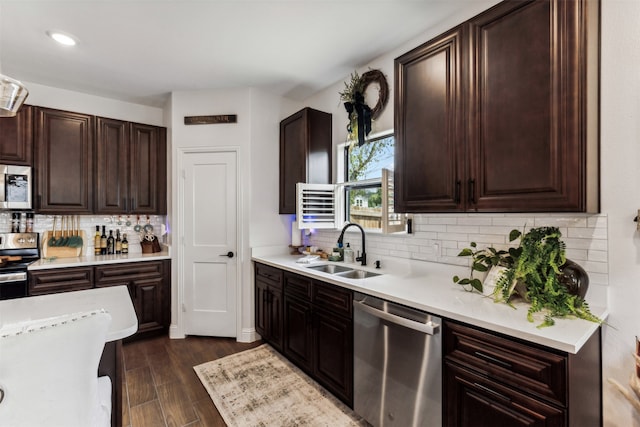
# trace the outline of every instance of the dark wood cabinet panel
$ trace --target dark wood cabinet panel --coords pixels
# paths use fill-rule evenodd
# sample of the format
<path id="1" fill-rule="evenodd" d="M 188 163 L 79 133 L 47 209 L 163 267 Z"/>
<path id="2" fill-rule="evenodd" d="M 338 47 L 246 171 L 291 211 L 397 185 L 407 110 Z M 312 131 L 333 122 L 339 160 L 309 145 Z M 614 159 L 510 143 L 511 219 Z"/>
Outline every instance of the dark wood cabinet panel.
<path id="1" fill-rule="evenodd" d="M 33 107 L 28 105 L 23 105 L 15 117 L 0 119 L 0 162 L 17 165 L 33 166 Z"/>
<path id="2" fill-rule="evenodd" d="M 493 426 L 497 425 L 530 426 L 602 426 L 601 330 L 592 335 L 576 355 L 554 350 L 482 329 L 446 320 L 444 326 L 444 375 L 443 379 L 444 393 L 443 412 L 446 426 Z"/>
<path id="3" fill-rule="evenodd" d="M 95 200 L 96 213 L 125 213 L 130 199 L 128 181 L 129 173 L 128 169 L 129 161 L 129 124 L 124 121 L 98 117 L 96 135 L 96 160 L 95 171 L 96 175 Z"/>
<path id="4" fill-rule="evenodd" d="M 284 341 L 283 354 L 304 370 L 312 375 L 314 371 L 313 366 L 313 319 L 311 303 L 285 294 L 284 301 Z"/>
<path id="5" fill-rule="evenodd" d="M 400 166 L 395 168 L 395 212 L 457 211 L 463 209 L 462 198 L 462 184 L 466 178 L 463 118 L 464 100 L 462 91 L 463 63 L 462 55 L 464 35 L 462 27 L 458 27 L 442 36 L 411 51 L 395 61 L 396 82 L 395 112 L 396 128 L 395 163 Z"/>
<path id="6" fill-rule="evenodd" d="M 41 295 L 55 293 L 91 289 L 94 285 L 94 272 L 92 267 L 74 267 L 72 268 L 38 270 L 28 271 L 28 278 L 29 296 Z"/>
<path id="7" fill-rule="evenodd" d="M 499 426 L 522 427 L 560 427 L 565 426 L 566 415 L 564 410 L 534 399 L 518 392 L 513 389 L 506 388 L 499 383 L 488 380 L 482 376 L 454 365 L 447 364 L 444 381 L 447 385 L 444 399 L 446 419 L 445 426 L 450 427 L 490 427 Z"/>
<path id="8" fill-rule="evenodd" d="M 165 128 L 98 117 L 97 122 L 96 191 L 96 213 L 112 213 L 166 214 L 166 132 Z"/>
<path id="9" fill-rule="evenodd" d="M 476 112 L 469 137 L 471 156 L 470 175 L 475 181 L 475 194 L 471 194 L 471 208 L 480 211 L 532 211 L 583 211 L 587 210 L 587 166 L 587 101 L 597 106 L 597 99 L 587 99 L 587 72 L 597 72 L 597 67 L 589 66 L 588 32 L 597 34 L 599 29 L 587 26 L 587 14 L 597 12 L 593 7 L 594 1 L 552 1 L 505 2 L 470 21 L 472 56 L 470 82 L 478 82 L 471 92 L 471 110 Z M 588 3 L 593 3 L 587 12 Z"/>
<path id="10" fill-rule="evenodd" d="M 129 168 L 130 174 L 129 186 L 130 204 L 128 210 L 133 213 L 150 214 L 166 214 L 167 209 L 166 202 L 166 166 L 167 161 L 166 152 L 166 128 L 135 123 L 131 123 L 130 132 L 130 150 L 129 154 L 130 164 Z"/>
<path id="11" fill-rule="evenodd" d="M 284 314 L 282 285 L 283 277 L 282 271 L 273 267 L 258 263 L 254 265 L 255 275 L 255 314 L 256 330 L 264 340 L 268 342 L 275 348 L 281 351 L 284 343 L 283 330 Z"/>
<path id="12" fill-rule="evenodd" d="M 134 306 L 138 319 L 138 333 L 161 330 L 165 330 L 167 325 L 166 316 L 167 312 L 163 305 L 165 298 L 163 294 L 164 288 L 164 281 L 162 277 L 131 280 L 129 287 L 133 297 Z"/>
<path id="13" fill-rule="evenodd" d="M 138 330 L 134 336 L 126 339 L 126 341 L 166 331 L 170 322 L 170 260 L 133 263 L 111 264 L 95 266 L 95 286 L 99 287 L 124 285 L 128 287 L 138 319 Z"/>
<path id="14" fill-rule="evenodd" d="M 36 110 L 36 158 L 35 162 L 36 188 L 36 204 L 38 213 L 55 213 L 89 214 L 93 212 L 93 174 L 94 130 L 95 122 L 93 116 L 39 107 Z"/>
<path id="15" fill-rule="evenodd" d="M 399 212 L 431 212 L 474 211 L 482 212 L 559 211 L 598 212 L 598 204 L 598 78 L 599 2 L 586 0 L 530 0 L 526 1 L 505 1 L 448 32 L 397 58 L 395 62 L 396 86 L 395 122 L 396 132 L 395 210 Z"/>
<path id="16" fill-rule="evenodd" d="M 314 313 L 314 317 L 315 341 L 314 345 L 315 375 L 321 383 L 329 386 L 328 388 L 342 400 L 346 402 L 353 402 L 353 322 L 332 312 L 317 309 Z"/>
<path id="17" fill-rule="evenodd" d="M 112 286 L 127 286 L 138 318 L 138 332 L 124 341 L 129 341 L 157 333 L 164 332 L 168 329 L 170 321 L 170 286 L 171 268 L 169 259 L 158 261 L 132 262 L 81 267 L 47 269 L 43 270 L 32 270 L 28 272 L 29 296 Z"/>
<path id="18" fill-rule="evenodd" d="M 352 291 L 327 283 L 314 280 L 308 277 L 255 263 L 255 307 L 256 331 L 271 344 L 281 342 L 281 352 L 289 359 L 349 406 L 353 406 L 353 316 L 352 307 L 353 295 Z M 274 321 L 282 326 L 277 336 L 274 332 Z M 273 298 L 272 304 L 268 304 L 270 293 L 278 295 L 280 299 Z M 280 285 L 281 293 L 274 291 L 275 282 Z M 275 315 L 276 306 L 282 311 Z M 282 338 L 275 340 L 274 335 Z"/>
<path id="19" fill-rule="evenodd" d="M 280 153 L 279 214 L 296 214 L 296 183 L 301 182 L 323 184 L 331 183 L 332 159 L 332 118 L 331 114 L 309 108 L 306 108 L 281 121 L 280 126 Z"/>

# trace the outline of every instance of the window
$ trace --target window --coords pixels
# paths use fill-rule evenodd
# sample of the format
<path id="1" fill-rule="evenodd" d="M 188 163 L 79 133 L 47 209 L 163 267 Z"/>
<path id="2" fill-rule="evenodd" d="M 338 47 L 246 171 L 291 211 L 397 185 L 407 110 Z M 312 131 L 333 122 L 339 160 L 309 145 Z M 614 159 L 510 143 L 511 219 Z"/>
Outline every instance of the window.
<path id="1" fill-rule="evenodd" d="M 389 233 L 404 231 L 407 215 L 395 213 L 393 209 L 394 186 L 393 181 L 394 153 L 394 134 L 387 133 L 370 139 L 361 146 L 345 143 L 338 146 L 338 184 L 315 184 L 297 183 L 297 191 L 296 210 L 299 229 L 320 228 L 341 229 L 346 222 L 359 224 L 368 231 L 379 231 Z"/>
<path id="2" fill-rule="evenodd" d="M 404 216 L 393 213 L 393 179 L 394 157 L 394 135 L 387 133 L 370 139 L 359 147 L 356 143 L 341 145 L 343 152 L 342 179 L 344 191 L 344 219 L 349 222 L 358 224 L 368 230 L 380 230 L 386 233 L 404 230 Z"/>

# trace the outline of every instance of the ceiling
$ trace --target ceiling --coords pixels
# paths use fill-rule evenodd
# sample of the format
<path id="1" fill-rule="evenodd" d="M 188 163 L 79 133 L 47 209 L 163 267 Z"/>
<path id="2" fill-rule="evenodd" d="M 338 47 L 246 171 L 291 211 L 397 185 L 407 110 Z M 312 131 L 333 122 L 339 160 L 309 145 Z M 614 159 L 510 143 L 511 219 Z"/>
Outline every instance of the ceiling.
<path id="1" fill-rule="evenodd" d="M 300 101 L 338 81 L 376 58 L 425 32 L 430 27 L 473 3 L 490 3 L 487 0 L 134 0 L 1 0 L 0 5 L 0 64 L 2 73 L 19 80 L 161 108 L 170 92 L 235 87 L 256 87 Z M 75 48 L 59 45 L 45 35 L 48 30 L 62 30 L 79 40 Z"/>

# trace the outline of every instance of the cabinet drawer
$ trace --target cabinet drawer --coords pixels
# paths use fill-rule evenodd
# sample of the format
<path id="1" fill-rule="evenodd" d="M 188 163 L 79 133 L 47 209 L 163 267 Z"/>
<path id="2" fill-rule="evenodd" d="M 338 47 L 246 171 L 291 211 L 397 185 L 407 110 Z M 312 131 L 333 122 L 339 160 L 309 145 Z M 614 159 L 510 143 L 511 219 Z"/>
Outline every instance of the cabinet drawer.
<path id="1" fill-rule="evenodd" d="M 255 272 L 256 276 L 261 278 L 268 283 L 280 289 L 282 288 L 282 270 L 277 268 L 258 263 L 255 263 Z"/>
<path id="2" fill-rule="evenodd" d="M 28 272 L 29 280 L 29 296 L 89 289 L 93 288 L 94 276 L 92 267 L 79 267 L 77 268 L 53 269 L 49 270 L 33 271 Z"/>
<path id="3" fill-rule="evenodd" d="M 288 273 L 285 273 L 284 279 L 285 283 L 285 287 L 284 290 L 285 294 L 294 294 L 305 299 L 307 301 L 311 301 L 312 291 L 312 280 L 306 277 Z"/>
<path id="4" fill-rule="evenodd" d="M 494 380 L 547 400 L 558 403 L 564 406 L 567 402 L 566 378 L 567 368 L 566 356 L 557 354 L 538 347 L 500 337 L 484 331 L 451 322 L 445 322 L 445 334 L 444 353 L 447 360 L 462 365 Z"/>
<path id="5" fill-rule="evenodd" d="M 454 364 L 445 362 L 443 411 L 445 418 L 443 426 L 448 427 L 475 427 L 479 425 L 488 426 L 531 426 L 562 427 L 566 426 L 567 413 L 566 409 L 532 397 L 512 388 Z M 594 426 L 596 424 L 581 424 Z"/>
<path id="6" fill-rule="evenodd" d="M 313 301 L 315 305 L 338 313 L 350 317 L 352 316 L 352 293 L 350 290 L 338 287 L 330 284 L 315 282 L 313 293 Z"/>
<path id="7" fill-rule="evenodd" d="M 113 264 L 109 265 L 97 266 L 95 268 L 95 279 L 97 285 L 104 281 L 115 281 L 128 279 L 157 277 L 163 274 L 163 262 L 139 262 L 137 263 Z"/>

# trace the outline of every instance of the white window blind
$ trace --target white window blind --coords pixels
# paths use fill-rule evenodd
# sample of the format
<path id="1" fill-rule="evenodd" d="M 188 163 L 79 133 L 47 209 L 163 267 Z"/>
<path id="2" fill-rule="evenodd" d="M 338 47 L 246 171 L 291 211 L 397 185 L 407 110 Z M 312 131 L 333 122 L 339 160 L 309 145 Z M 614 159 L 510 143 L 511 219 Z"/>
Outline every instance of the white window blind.
<path id="1" fill-rule="evenodd" d="M 339 219 L 342 215 L 341 213 L 340 198 L 336 190 L 336 185 L 330 184 L 317 184 L 297 183 L 296 187 L 297 189 L 296 197 L 297 207 L 296 211 L 298 224 L 298 229 L 334 229 L 339 227 L 341 223 Z"/>

